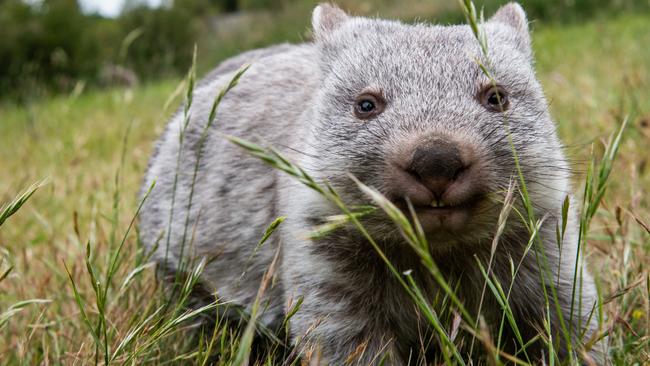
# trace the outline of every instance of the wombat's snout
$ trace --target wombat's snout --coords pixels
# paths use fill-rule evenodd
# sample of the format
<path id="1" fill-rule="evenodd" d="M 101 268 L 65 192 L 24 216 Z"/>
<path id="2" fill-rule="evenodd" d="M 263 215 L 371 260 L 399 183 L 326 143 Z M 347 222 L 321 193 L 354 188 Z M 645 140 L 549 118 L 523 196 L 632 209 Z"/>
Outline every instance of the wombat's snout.
<path id="1" fill-rule="evenodd" d="M 408 201 L 412 204 L 425 231 L 433 231 L 438 229 L 459 230 L 465 226 L 484 197 L 484 173 L 476 146 L 459 138 L 437 135 L 423 138 L 417 137 L 406 140 L 392 152 L 390 162 L 387 166 L 385 178 L 387 194 L 398 206 L 408 211 Z"/>
<path id="2" fill-rule="evenodd" d="M 461 174 L 468 167 L 463 160 L 458 146 L 454 143 L 450 141 L 441 139 L 432 139 L 421 145 L 416 148 L 410 164 L 407 169 L 412 174 L 418 179 L 420 183 L 430 190 L 439 205 L 446 190 Z"/>

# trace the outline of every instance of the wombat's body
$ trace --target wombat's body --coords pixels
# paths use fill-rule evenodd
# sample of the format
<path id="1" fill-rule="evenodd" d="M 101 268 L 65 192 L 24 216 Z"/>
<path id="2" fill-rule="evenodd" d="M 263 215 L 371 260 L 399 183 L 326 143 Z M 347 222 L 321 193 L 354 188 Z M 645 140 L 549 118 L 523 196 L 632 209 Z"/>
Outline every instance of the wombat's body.
<path id="1" fill-rule="evenodd" d="M 576 292 L 573 325 L 569 325 L 577 238 L 576 214 L 571 210 L 561 253 L 555 240 L 563 200 L 570 195 L 569 172 L 540 88 L 534 74 L 525 17 L 518 5 L 509 5 L 483 26 L 488 40 L 490 70 L 498 84 L 509 91 L 509 111 L 486 110 L 477 96 L 489 82 L 475 61 L 484 59 L 469 26 L 442 27 L 349 17 L 336 8 L 321 5 L 314 13 L 315 43 L 286 45 L 245 53 L 222 64 L 196 88 L 179 158 L 183 113 L 174 116 L 158 145 L 146 177 L 145 187 L 157 181 L 141 212 L 141 234 L 146 246 L 159 245 L 154 258 L 168 268 L 176 268 L 181 258 L 209 260 L 202 277 L 202 285 L 225 300 L 250 310 L 265 272 L 279 248 L 278 279 L 265 294 L 266 307 L 260 319 L 272 329 L 282 321 L 289 299 L 305 298 L 300 311 L 290 320 L 293 339 L 308 333 L 311 344 L 321 348 L 323 360 L 340 365 L 352 354 L 363 363 L 373 362 L 378 354 L 388 352 L 394 364 L 404 364 L 422 349 L 421 338 L 432 330 L 372 247 L 352 228 L 344 228 L 320 240 L 308 240 L 309 232 L 325 218 L 341 212 L 317 194 L 223 139 L 225 133 L 277 148 L 318 180 L 330 182 L 350 205 L 369 202 L 350 179 L 348 172 L 397 202 L 406 199 L 414 203 L 443 275 L 458 287 L 458 295 L 473 316 L 476 312 L 485 280 L 476 261 L 487 264 L 501 206 L 484 197 L 502 196 L 516 170 L 507 134 L 508 125 L 538 218 L 544 220 L 539 230 L 549 269 L 545 274 L 555 284 L 565 327 L 587 327 L 586 337 L 596 332 L 597 316 L 587 319 L 596 301 L 595 286 L 586 271 L 578 271 L 583 283 Z M 521 264 L 509 298 L 524 343 L 544 328 L 547 311 L 534 247 L 527 252 L 529 233 L 513 213 L 497 245 L 492 270 L 505 289 L 511 284 L 511 264 Z M 431 298 L 442 295 L 395 227 L 385 217 L 367 220 L 367 228 L 400 271 L 410 270 Z M 199 142 L 215 98 L 241 65 L 253 63 L 235 88 L 222 100 L 205 142 L 194 189 L 192 185 Z M 494 335 L 498 329 L 503 311 L 488 289 L 481 310 Z M 551 299 L 550 322 L 562 358 L 567 352 L 555 303 Z M 256 247 L 267 226 L 278 216 L 288 217 L 268 244 Z M 547 350 L 541 341 L 527 351 L 531 360 L 540 359 Z M 514 350 L 515 336 L 506 323 L 503 344 Z M 433 197 L 452 209 L 429 208 Z M 595 359 L 602 356 L 598 350 L 590 352 Z M 545 286 L 552 299 L 551 286 Z"/>

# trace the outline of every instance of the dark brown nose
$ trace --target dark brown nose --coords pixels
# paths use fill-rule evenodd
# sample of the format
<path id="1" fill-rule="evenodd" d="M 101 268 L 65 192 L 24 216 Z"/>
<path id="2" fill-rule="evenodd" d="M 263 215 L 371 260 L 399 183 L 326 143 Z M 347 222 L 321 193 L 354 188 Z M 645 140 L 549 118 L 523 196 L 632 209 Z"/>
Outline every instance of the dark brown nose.
<path id="1" fill-rule="evenodd" d="M 432 139 L 416 148 L 409 169 L 421 182 L 425 186 L 429 189 L 439 201 L 448 187 L 459 175 L 465 168 L 459 148 L 455 143 L 442 139 Z"/>

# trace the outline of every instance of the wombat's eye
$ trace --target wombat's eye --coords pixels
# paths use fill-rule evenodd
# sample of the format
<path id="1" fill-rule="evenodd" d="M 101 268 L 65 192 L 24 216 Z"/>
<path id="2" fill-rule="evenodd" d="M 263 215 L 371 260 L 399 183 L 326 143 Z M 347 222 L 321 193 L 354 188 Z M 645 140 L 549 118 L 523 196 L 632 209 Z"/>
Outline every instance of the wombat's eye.
<path id="1" fill-rule="evenodd" d="M 490 85 L 482 90 L 479 96 L 480 102 L 489 110 L 496 112 L 501 112 L 506 111 L 509 107 L 509 101 L 508 94 L 502 86 L 496 85 Z"/>
<path id="2" fill-rule="evenodd" d="M 381 113 L 384 109 L 385 104 L 384 100 L 380 96 L 368 93 L 364 93 L 357 97 L 355 101 L 354 110 L 355 116 L 360 119 L 369 119 L 374 117 Z"/>

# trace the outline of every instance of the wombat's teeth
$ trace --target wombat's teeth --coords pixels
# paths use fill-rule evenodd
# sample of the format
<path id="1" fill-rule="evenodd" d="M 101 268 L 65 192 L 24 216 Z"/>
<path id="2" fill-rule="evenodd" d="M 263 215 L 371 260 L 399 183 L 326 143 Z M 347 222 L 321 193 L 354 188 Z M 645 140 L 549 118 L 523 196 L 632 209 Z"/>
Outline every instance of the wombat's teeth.
<path id="1" fill-rule="evenodd" d="M 440 201 L 436 200 L 433 200 L 430 205 L 435 208 L 442 208 L 447 207 L 449 206 Z"/>

